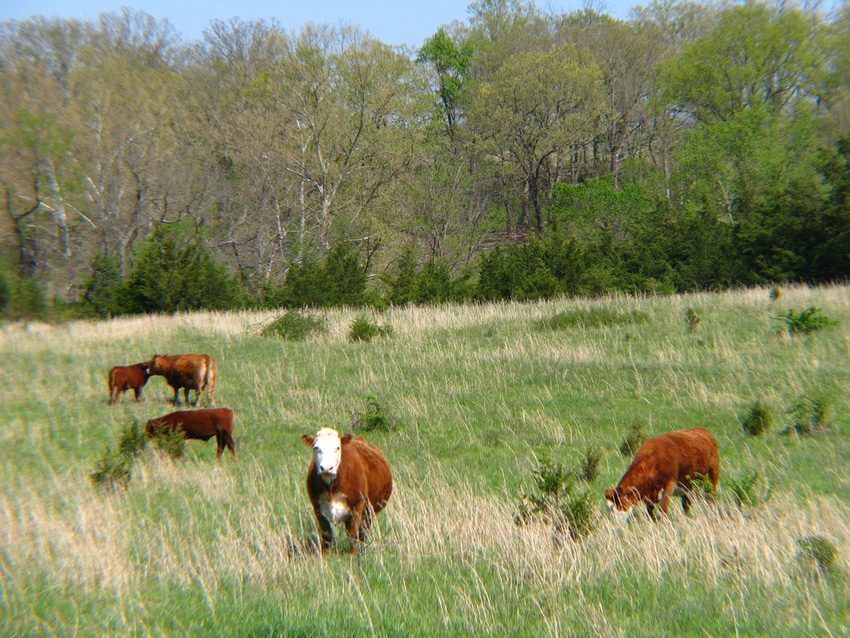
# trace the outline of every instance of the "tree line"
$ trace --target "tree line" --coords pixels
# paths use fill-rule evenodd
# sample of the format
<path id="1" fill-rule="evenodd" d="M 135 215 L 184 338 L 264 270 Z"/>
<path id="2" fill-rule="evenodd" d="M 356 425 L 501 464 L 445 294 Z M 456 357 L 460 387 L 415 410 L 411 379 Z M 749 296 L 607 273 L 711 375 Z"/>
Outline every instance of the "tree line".
<path id="1" fill-rule="evenodd" d="M 675 292 L 790 280 L 817 282 L 847 278 L 850 264 L 850 5 L 846 1 L 828 15 L 815 4 L 749 2 L 745 4 L 655 0 L 621 21 L 590 7 L 562 14 L 516 0 L 474 0 L 465 18 L 440 29 L 416 49 L 389 46 L 356 26 L 307 25 L 289 32 L 274 20 L 211 22 L 199 41 L 183 42 L 169 22 L 127 9 L 88 21 L 40 18 L 0 23 L 0 311 L 7 317 L 100 315 L 257 306 L 433 303 L 627 292 Z"/>

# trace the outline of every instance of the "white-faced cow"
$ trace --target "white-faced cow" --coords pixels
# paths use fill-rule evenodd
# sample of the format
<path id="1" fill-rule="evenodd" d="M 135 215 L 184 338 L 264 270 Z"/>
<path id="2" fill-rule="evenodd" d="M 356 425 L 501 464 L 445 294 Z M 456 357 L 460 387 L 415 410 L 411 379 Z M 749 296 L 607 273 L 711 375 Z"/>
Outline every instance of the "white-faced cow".
<path id="1" fill-rule="evenodd" d="M 668 432 L 650 438 L 643 442 L 630 465 L 616 487 L 606 489 L 605 496 L 611 515 L 627 518 L 631 515 L 636 504 L 644 502 L 650 515 L 653 519 L 655 506 L 658 502 L 662 511 L 666 514 L 671 496 L 680 495 L 685 513 L 689 511 L 692 495 L 696 487 L 705 487 L 708 480 L 716 491 L 719 475 L 719 460 L 717 443 L 713 436 L 703 428 L 696 427 L 690 429 Z"/>
<path id="2" fill-rule="evenodd" d="M 137 402 L 142 399 L 142 389 L 149 377 L 148 368 L 151 362 L 143 362 L 125 366 L 115 366 L 111 368 L 108 375 L 109 395 L 109 403 L 113 404 L 117 401 L 119 396 L 129 389 L 133 390 Z"/>
<path id="3" fill-rule="evenodd" d="M 342 435 L 332 428 L 323 428 L 314 435 L 304 434 L 302 441 L 313 449 L 313 457 L 307 474 L 307 489 L 321 533 L 322 551 L 328 550 L 333 540 L 332 526 L 345 522 L 352 554 L 358 554 L 358 544 L 364 542 L 372 517 L 383 509 L 391 496 L 393 484 L 391 470 L 381 450 L 368 442 L 362 436 Z"/>
<path id="4" fill-rule="evenodd" d="M 215 405 L 214 398 L 216 375 L 216 367 L 214 359 L 210 356 L 205 354 L 194 354 L 162 355 L 154 354 L 150 362 L 148 371 L 151 376 L 158 375 L 163 376 L 174 391 L 174 404 L 179 406 L 179 389 L 183 388 L 185 402 L 189 404 L 189 390 L 195 390 L 195 402 L 191 405 L 196 405 L 202 392 L 207 388 L 210 407 Z"/>
<path id="5" fill-rule="evenodd" d="M 220 459 L 225 446 L 229 449 L 232 458 L 235 459 L 235 445 L 232 437 L 234 417 L 233 411 L 228 407 L 176 411 L 148 421 L 146 425 L 146 431 L 151 437 L 161 430 L 182 432 L 186 439 L 193 439 L 206 441 L 215 436 L 217 443 L 217 461 Z"/>

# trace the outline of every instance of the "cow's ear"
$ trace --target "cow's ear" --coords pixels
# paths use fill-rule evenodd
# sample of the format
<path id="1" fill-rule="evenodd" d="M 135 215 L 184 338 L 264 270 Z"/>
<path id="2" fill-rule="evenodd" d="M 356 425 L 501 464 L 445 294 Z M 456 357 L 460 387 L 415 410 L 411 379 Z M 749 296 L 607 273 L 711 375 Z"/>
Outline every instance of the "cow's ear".
<path id="1" fill-rule="evenodd" d="M 341 444 L 348 444 L 352 439 L 352 435 L 351 433 L 347 433 L 342 436 L 341 437 Z"/>
<path id="2" fill-rule="evenodd" d="M 305 445 L 312 447 L 314 444 L 315 440 L 314 436 L 308 434 L 304 434 L 301 438 Z"/>
<path id="3" fill-rule="evenodd" d="M 610 487 L 605 490 L 605 499 L 614 502 L 615 500 L 615 488 Z"/>

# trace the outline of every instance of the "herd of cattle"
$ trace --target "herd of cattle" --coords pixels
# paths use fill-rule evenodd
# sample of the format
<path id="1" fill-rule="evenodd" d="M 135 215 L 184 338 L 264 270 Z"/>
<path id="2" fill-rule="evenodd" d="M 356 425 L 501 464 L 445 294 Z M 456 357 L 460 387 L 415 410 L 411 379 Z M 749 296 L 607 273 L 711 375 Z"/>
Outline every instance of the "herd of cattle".
<path id="1" fill-rule="evenodd" d="M 352 553 L 357 554 L 359 544 L 363 543 L 373 516 L 384 508 L 393 492 L 392 473 L 382 451 L 361 436 L 341 435 L 334 429 L 322 428 L 315 435 L 305 434 L 301 440 L 314 451 L 307 475 L 307 491 L 320 529 L 322 550 L 328 550 L 333 540 L 333 525 L 345 524 Z M 685 514 L 690 510 L 691 498 L 701 489 L 716 490 L 719 477 L 719 459 L 717 442 L 707 430 L 696 427 L 661 434 L 644 441 L 618 484 L 605 490 L 605 497 L 609 512 L 616 518 L 629 518 L 637 504 L 644 503 L 650 516 L 654 518 L 656 504 L 666 515 L 671 496 L 681 496 Z M 174 392 L 173 404 L 179 405 L 179 390 L 184 389 L 184 402 L 189 403 L 189 390 L 195 390 L 194 406 L 206 389 L 211 408 L 176 411 L 148 421 L 145 429 L 149 436 L 162 431 L 180 431 L 186 439 L 208 440 L 216 436 L 218 460 L 226 446 L 235 460 L 233 433 L 234 413 L 229 407 L 214 408 L 216 369 L 214 358 L 205 354 L 155 355 L 148 361 L 126 366 L 115 366 L 109 370 L 109 403 L 114 404 L 120 395 L 132 388 L 137 401 L 142 400 L 142 389 L 150 376 L 163 376 Z"/>

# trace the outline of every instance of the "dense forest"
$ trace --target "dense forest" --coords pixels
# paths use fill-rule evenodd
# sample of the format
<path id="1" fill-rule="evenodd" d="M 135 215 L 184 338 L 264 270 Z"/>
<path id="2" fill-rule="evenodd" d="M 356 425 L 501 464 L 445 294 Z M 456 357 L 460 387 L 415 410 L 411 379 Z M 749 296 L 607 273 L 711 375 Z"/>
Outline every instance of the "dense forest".
<path id="1" fill-rule="evenodd" d="M 621 21 L 591 8 L 560 14 L 516 0 L 474 0 L 466 18 L 438 30 L 416 50 L 386 45 L 355 25 L 305 25 L 293 33 L 274 21 L 212 21 L 200 41 L 182 42 L 170 23 L 130 9 L 101 15 L 96 22 L 41 18 L 0 23 L 0 312 L 4 316 L 53 318 L 259 306 L 399 305 L 629 292 L 667 293 L 786 281 L 824 282 L 850 275 L 850 3 L 828 14 L 817 4 L 653 1 Z"/>

